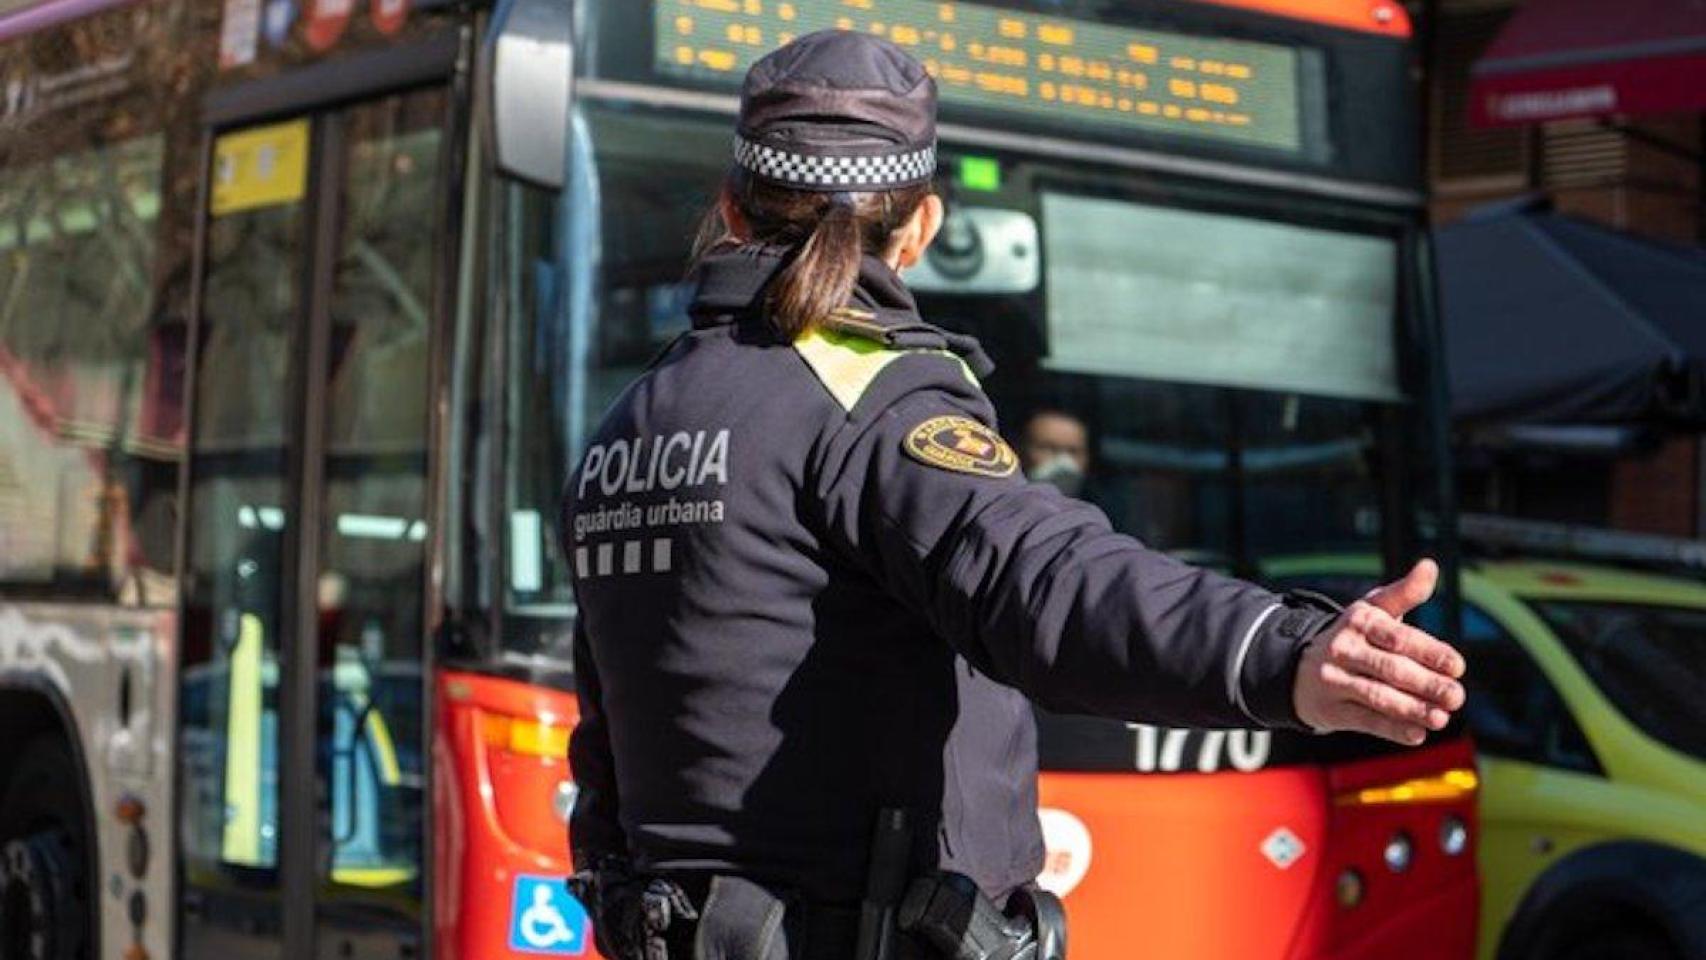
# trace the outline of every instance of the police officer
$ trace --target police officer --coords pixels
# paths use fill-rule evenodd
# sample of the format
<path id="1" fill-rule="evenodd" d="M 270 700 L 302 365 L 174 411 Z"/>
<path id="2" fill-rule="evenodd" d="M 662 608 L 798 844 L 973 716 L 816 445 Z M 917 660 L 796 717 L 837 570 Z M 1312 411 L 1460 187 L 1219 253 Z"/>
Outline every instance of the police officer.
<path id="1" fill-rule="evenodd" d="M 936 88 L 923 67 L 892 43 L 849 32 L 804 36 L 753 65 L 744 83 L 732 169 L 696 264 L 691 326 L 614 403 L 566 485 L 563 533 L 581 607 L 574 650 L 582 715 L 569 751 L 580 796 L 570 825 L 578 894 L 590 903 L 603 950 L 614 957 L 848 958 L 870 956 L 1031 957 L 1051 911 L 1029 888 L 1042 863 L 1031 700 L 1049 709 L 1187 726 L 1358 730 L 1415 745 L 1462 703 L 1460 656 L 1398 619 L 1432 593 L 1431 562 L 1341 613 L 1183 564 L 1112 531 L 1099 511 L 1022 477 L 979 382 L 991 370 L 976 342 L 925 323 L 896 271 L 917 263 L 943 220 L 932 186 Z"/>

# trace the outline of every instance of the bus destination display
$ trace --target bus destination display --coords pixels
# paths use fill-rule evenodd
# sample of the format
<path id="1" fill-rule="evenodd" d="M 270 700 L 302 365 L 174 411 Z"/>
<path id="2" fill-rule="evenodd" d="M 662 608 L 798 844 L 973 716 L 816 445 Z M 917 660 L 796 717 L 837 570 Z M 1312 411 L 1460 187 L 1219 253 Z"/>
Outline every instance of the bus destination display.
<path id="1" fill-rule="evenodd" d="M 656 0 L 654 7 L 654 65 L 660 73 L 692 82 L 733 83 L 756 58 L 799 35 L 827 28 L 869 31 L 909 49 L 936 77 L 944 103 L 1007 113 L 1164 133 L 1293 153 L 1303 150 L 1297 50 L 1279 45 L 1116 26 L 968 3 L 925 0 Z"/>

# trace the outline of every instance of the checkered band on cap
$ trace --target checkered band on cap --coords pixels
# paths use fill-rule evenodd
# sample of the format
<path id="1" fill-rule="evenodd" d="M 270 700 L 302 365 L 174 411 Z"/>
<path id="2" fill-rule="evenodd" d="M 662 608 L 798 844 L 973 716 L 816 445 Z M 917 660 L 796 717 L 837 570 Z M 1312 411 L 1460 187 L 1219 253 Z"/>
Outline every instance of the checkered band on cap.
<path id="1" fill-rule="evenodd" d="M 735 160 L 738 166 L 761 178 L 792 186 L 853 191 L 886 189 L 923 181 L 933 175 L 936 165 L 936 152 L 933 146 L 914 151 L 882 156 L 827 156 L 800 154 L 757 143 L 737 135 L 734 144 Z"/>

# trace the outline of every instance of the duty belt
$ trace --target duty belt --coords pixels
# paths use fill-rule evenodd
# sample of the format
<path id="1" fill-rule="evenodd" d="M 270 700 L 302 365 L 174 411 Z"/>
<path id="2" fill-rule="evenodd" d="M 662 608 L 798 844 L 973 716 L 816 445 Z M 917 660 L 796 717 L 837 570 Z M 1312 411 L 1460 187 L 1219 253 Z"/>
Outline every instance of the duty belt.
<path id="1" fill-rule="evenodd" d="M 883 954 L 871 953 L 861 934 L 861 911 L 851 906 L 805 902 L 740 877 L 720 875 L 702 883 L 653 877 L 641 883 L 618 883 L 595 893 L 577 878 L 575 888 L 592 909 L 600 949 L 614 960 L 876 960 L 1064 960 L 1064 918 L 1055 899 L 1039 891 L 1019 891 L 1004 913 L 963 875 L 943 873 L 912 880 L 883 942 Z M 705 890 L 698 896 L 688 888 Z"/>
<path id="2" fill-rule="evenodd" d="M 856 906 L 812 903 L 734 875 L 683 875 L 638 879 L 631 873 L 620 870 L 577 875 L 570 884 L 593 913 L 593 926 L 600 950 L 613 960 L 853 960 L 852 946 L 857 936 L 859 912 Z M 906 954 L 896 960 L 923 960 L 928 954 Z"/>
<path id="3" fill-rule="evenodd" d="M 865 900 L 859 906 L 818 903 L 738 876 L 698 874 L 652 876 L 635 873 L 624 860 L 609 857 L 571 879 L 570 886 L 592 913 L 600 950 L 618 960 L 1065 960 L 1065 917 L 1057 897 L 1032 887 L 1017 891 L 1002 910 L 966 876 L 945 871 L 922 877 L 909 876 L 910 820 L 904 810 L 883 810 L 873 842 Z"/>

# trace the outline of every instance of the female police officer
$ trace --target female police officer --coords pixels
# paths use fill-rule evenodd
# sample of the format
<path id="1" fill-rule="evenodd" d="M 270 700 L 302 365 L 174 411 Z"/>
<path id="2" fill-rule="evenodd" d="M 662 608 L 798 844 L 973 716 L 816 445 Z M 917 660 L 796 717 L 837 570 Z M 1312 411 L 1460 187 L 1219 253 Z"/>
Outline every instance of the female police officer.
<path id="1" fill-rule="evenodd" d="M 935 163 L 935 84 L 899 47 L 865 35 L 828 31 L 803 37 L 757 62 L 745 79 L 732 168 L 697 268 L 691 327 L 613 405 L 567 484 L 564 529 L 580 606 L 576 661 L 582 716 L 570 749 L 579 795 L 571 830 L 579 893 L 590 902 L 605 952 L 622 957 L 840 958 L 886 950 L 885 932 L 859 931 L 861 902 L 893 865 L 871 863 L 873 823 L 912 824 L 902 869 L 914 877 L 956 877 L 969 902 L 934 911 L 930 889 L 900 905 L 905 948 L 922 956 L 1020 956 L 1030 934 L 1016 921 L 978 945 L 976 922 L 1038 874 L 1043 851 L 1036 813 L 1033 700 L 1051 709 L 1188 726 L 1264 726 L 1361 730 L 1413 745 L 1462 702 L 1459 655 L 1397 619 L 1432 592 L 1431 563 L 1340 614 L 1184 565 L 1110 530 L 1100 512 L 1021 477 L 978 382 L 988 364 L 974 342 L 925 324 L 896 272 L 916 262 L 937 232 L 944 209 L 929 187 Z"/>

